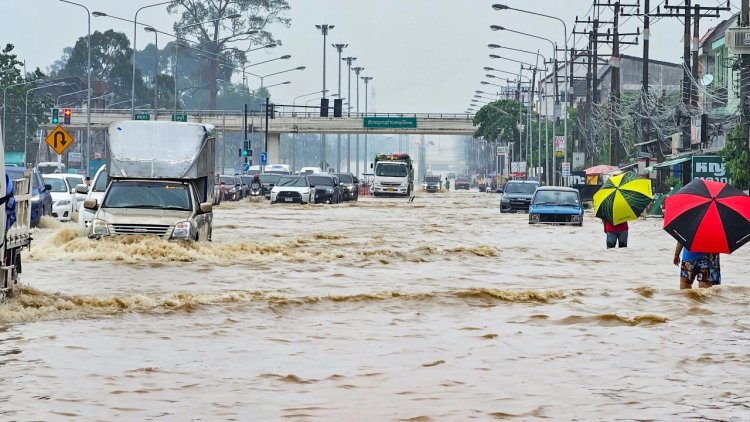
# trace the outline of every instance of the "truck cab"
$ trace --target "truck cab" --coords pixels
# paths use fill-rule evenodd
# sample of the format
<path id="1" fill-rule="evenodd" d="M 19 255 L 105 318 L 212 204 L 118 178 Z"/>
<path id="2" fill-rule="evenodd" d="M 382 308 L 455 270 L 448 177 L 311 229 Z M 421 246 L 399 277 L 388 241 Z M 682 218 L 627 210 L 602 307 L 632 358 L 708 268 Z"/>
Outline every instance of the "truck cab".
<path id="1" fill-rule="evenodd" d="M 408 154 L 402 153 L 388 154 L 378 154 L 375 158 L 375 162 L 371 164 L 374 174 L 372 189 L 373 196 L 388 195 L 393 195 L 410 196 L 413 191 L 413 170 L 412 161 Z"/>
<path id="2" fill-rule="evenodd" d="M 109 128 L 109 154 L 106 166 L 109 182 L 101 200 L 92 197 L 84 201 L 84 208 L 94 212 L 88 236 L 95 238 L 120 235 L 153 235 L 169 239 L 188 240 L 211 240 L 212 233 L 214 184 L 215 144 L 212 126 L 194 123 L 154 121 L 125 121 L 112 123 Z"/>

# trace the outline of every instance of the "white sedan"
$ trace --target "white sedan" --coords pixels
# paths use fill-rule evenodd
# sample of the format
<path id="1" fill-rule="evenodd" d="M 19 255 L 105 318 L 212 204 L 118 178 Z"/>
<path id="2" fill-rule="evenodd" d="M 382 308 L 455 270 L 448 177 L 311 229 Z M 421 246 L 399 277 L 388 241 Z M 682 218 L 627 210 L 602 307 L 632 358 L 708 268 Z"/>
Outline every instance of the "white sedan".
<path id="1" fill-rule="evenodd" d="M 281 177 L 275 186 L 271 189 L 270 201 L 272 204 L 279 203 L 298 203 L 309 204 L 314 203 L 315 188 L 310 186 L 308 179 L 304 176 L 298 176 L 286 175 Z"/>
<path id="2" fill-rule="evenodd" d="M 43 175 L 44 183 L 51 186 L 50 193 L 52 197 L 52 217 L 64 222 L 70 221 L 73 215 L 75 199 L 75 194 L 71 194 L 71 189 L 63 174 L 57 173 L 52 174 L 47 174 Z"/>

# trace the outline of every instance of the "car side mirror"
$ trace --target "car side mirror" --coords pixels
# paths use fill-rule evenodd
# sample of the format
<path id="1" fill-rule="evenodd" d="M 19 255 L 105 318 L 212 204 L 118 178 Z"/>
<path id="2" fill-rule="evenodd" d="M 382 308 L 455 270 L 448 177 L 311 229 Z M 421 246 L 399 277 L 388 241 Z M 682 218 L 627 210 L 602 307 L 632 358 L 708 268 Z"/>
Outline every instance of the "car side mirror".
<path id="1" fill-rule="evenodd" d="M 359 179 L 355 178 L 353 180 L 353 184 L 359 184 Z"/>
<path id="2" fill-rule="evenodd" d="M 91 198 L 90 199 L 86 199 L 83 204 L 84 208 L 90 210 L 96 210 L 98 207 L 98 203 L 97 199 Z"/>
<path id="3" fill-rule="evenodd" d="M 75 187 L 75 193 L 82 194 L 88 194 L 89 190 L 88 186 L 87 186 L 84 184 L 80 184 Z"/>
<path id="4" fill-rule="evenodd" d="M 205 214 L 206 213 L 211 213 L 212 211 L 212 204 L 209 202 L 204 202 L 199 205 L 200 212 Z"/>
<path id="5" fill-rule="evenodd" d="M 317 186 L 315 185 L 310 185 L 310 188 L 314 188 Z"/>
<path id="6" fill-rule="evenodd" d="M 47 191 L 51 191 L 52 189 L 52 185 L 48 184 L 45 184 L 44 186 L 44 190 Z"/>

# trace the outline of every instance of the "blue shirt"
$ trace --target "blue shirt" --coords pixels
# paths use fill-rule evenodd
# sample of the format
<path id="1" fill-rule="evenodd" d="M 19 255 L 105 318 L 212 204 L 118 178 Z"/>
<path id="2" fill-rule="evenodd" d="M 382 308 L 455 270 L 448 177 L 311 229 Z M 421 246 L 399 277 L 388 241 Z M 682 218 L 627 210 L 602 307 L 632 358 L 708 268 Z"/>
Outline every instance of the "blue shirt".
<path id="1" fill-rule="evenodd" d="M 682 258 L 681 256 L 682 261 L 694 261 L 703 257 L 708 254 L 704 253 L 696 252 L 692 252 L 688 250 L 688 249 L 683 247 L 682 252 Z"/>

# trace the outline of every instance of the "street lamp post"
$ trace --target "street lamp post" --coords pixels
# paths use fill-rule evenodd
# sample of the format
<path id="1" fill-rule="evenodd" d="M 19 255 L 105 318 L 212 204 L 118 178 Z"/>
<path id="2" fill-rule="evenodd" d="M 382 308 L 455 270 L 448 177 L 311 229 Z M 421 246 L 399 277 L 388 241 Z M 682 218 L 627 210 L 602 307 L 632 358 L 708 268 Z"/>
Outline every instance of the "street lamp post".
<path id="1" fill-rule="evenodd" d="M 322 24 L 320 25 L 315 25 L 317 29 L 321 30 L 323 37 L 323 73 L 322 71 L 323 81 L 322 90 L 323 94 L 323 98 L 325 98 L 326 86 L 326 39 L 329 31 L 333 29 L 335 25 Z M 321 136 L 321 167 L 326 173 L 328 168 L 326 160 L 326 135 L 324 132 Z"/>
<path id="2" fill-rule="evenodd" d="M 88 91 L 87 98 L 87 110 L 86 143 L 86 172 L 87 176 L 92 176 L 90 173 L 90 160 L 91 128 L 91 81 L 91 49 L 90 30 L 91 14 L 88 8 L 83 5 L 66 0 L 59 0 L 62 2 L 78 6 L 86 10 L 87 14 L 87 28 L 88 26 L 87 35 L 87 87 Z"/>
<path id="3" fill-rule="evenodd" d="M 331 45 L 337 50 L 338 54 L 338 90 L 339 100 L 341 97 L 341 78 L 342 52 L 344 48 L 348 47 L 348 44 L 342 44 L 340 43 Z M 337 134 L 337 163 L 336 167 L 338 172 L 342 171 L 341 170 L 341 134 Z"/>
<path id="4" fill-rule="evenodd" d="M 552 41 L 552 40 L 532 34 L 514 30 L 495 25 L 491 25 L 490 28 L 494 31 L 502 30 L 538 39 L 546 41 L 550 43 L 553 50 L 554 70 L 555 80 L 557 73 L 557 44 Z M 552 185 L 556 185 L 556 158 L 554 148 L 554 142 L 553 142 L 552 171 L 551 170 L 552 181 Z M 567 143 L 567 115 L 566 113 L 564 125 L 564 136 Z M 569 95 L 567 73 L 567 69 L 565 72 L 565 81 L 567 95 Z M 553 115 L 553 138 L 555 135 L 555 120 Z M 555 95 L 556 106 L 559 106 L 559 97 Z M 557 80 L 553 86 L 557 87 Z M 567 50 L 566 52 L 566 61 L 567 59 Z M 565 158 L 566 160 L 566 156 L 564 153 Z M 566 97 L 566 102 L 568 101 Z M 567 114 L 567 107 L 566 112 Z"/>
<path id="5" fill-rule="evenodd" d="M 254 76 L 260 79 L 260 89 L 264 88 L 264 79 L 267 77 L 285 73 L 297 70 L 304 70 L 307 68 L 304 66 L 300 66 L 293 68 L 288 69 L 281 71 L 263 75 L 258 75 L 250 72 L 246 72 L 245 69 L 251 66 L 246 66 L 242 68 L 243 76 L 243 83 L 246 75 L 247 74 Z M 319 90 L 315 92 L 320 92 Z"/>
<path id="6" fill-rule="evenodd" d="M 563 26 L 564 32 L 563 37 L 565 48 L 564 54 L 565 66 L 564 74 L 565 78 L 565 92 L 566 94 L 564 112 L 565 110 L 564 129 L 565 142 L 564 151 L 564 159 L 567 163 L 568 122 L 568 113 L 567 108 L 570 104 L 570 93 L 571 89 L 568 77 L 568 69 L 569 63 L 568 58 L 567 27 L 564 20 L 557 17 L 545 14 L 522 9 L 520 9 L 501 4 L 493 4 L 492 8 L 497 11 L 504 10 L 512 10 L 524 13 L 547 18 L 559 21 Z M 553 173 L 553 182 L 555 178 Z"/>
<path id="7" fill-rule="evenodd" d="M 348 64 L 348 93 L 347 112 L 347 116 L 350 117 L 351 113 L 351 78 L 352 64 L 357 58 L 351 56 L 341 59 Z M 351 173 L 351 134 L 347 134 L 347 172 Z"/>
<path id="8" fill-rule="evenodd" d="M 368 93 L 369 91 L 368 86 L 369 82 L 374 78 L 370 76 L 364 76 L 360 78 L 364 81 L 365 87 L 365 116 L 368 112 Z M 364 149 L 364 168 L 366 172 L 368 161 L 368 136 L 365 132 Z"/>
<path id="9" fill-rule="evenodd" d="M 360 113 L 359 106 L 360 103 L 359 98 L 359 78 L 360 72 L 364 70 L 364 67 L 359 66 L 351 69 L 355 71 L 356 89 L 356 114 L 358 118 Z M 355 158 L 357 176 L 360 177 L 360 169 L 359 165 L 360 153 L 360 143 L 359 134 L 357 134 L 355 139 L 356 145 L 355 151 L 356 153 L 356 160 Z M 366 169 L 363 170 L 366 171 Z"/>
<path id="10" fill-rule="evenodd" d="M 173 1 L 166 1 L 157 3 L 144 6 L 136 10 L 133 21 L 133 37 L 132 68 L 132 76 L 131 99 L 131 118 L 134 118 L 135 114 L 135 85 L 136 63 L 136 54 L 137 48 L 136 44 L 137 36 L 137 18 L 140 11 L 147 8 L 173 3 Z"/>
<path id="11" fill-rule="evenodd" d="M 154 120 L 158 120 L 158 63 L 159 59 L 158 48 L 158 32 L 154 27 L 148 26 L 143 29 L 148 32 L 153 32 L 155 36 L 155 72 L 153 81 L 154 83 Z"/>

